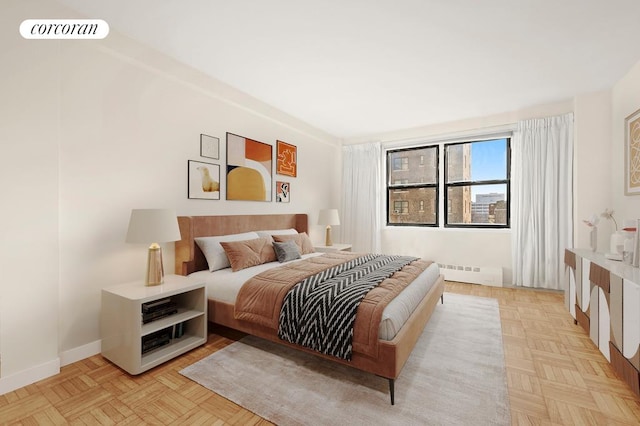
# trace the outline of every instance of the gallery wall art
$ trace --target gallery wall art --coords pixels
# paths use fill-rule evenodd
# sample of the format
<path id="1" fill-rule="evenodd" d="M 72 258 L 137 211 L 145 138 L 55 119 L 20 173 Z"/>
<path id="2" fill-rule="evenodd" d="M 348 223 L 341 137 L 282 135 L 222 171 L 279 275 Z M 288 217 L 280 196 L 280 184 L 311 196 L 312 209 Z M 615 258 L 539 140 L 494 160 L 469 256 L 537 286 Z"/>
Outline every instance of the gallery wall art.
<path id="1" fill-rule="evenodd" d="M 272 201 L 272 145 L 247 138 L 231 133 L 226 133 L 227 148 L 226 183 L 226 200 Z"/>
<path id="2" fill-rule="evenodd" d="M 219 159 L 219 138 L 211 136 L 204 134 L 200 134 L 200 156 L 213 159 Z"/>
<path id="3" fill-rule="evenodd" d="M 199 199 L 220 200 L 220 165 L 190 160 L 188 160 L 188 199 Z"/>
<path id="4" fill-rule="evenodd" d="M 277 143 L 277 157 L 276 172 L 277 174 L 295 177 L 297 176 L 297 146 L 278 140 Z"/>
<path id="5" fill-rule="evenodd" d="M 290 202 L 290 182 L 276 181 L 276 202 L 286 203 Z"/>
<path id="6" fill-rule="evenodd" d="M 625 119 L 625 195 L 640 195 L 640 108 Z"/>

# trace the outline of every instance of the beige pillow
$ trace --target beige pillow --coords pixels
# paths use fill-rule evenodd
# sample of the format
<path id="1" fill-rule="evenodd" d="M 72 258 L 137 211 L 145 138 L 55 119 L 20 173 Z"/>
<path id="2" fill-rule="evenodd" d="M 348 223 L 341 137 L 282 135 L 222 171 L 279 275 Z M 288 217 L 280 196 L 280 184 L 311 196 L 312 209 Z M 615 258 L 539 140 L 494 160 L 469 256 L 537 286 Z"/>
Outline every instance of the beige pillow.
<path id="1" fill-rule="evenodd" d="M 270 239 L 272 235 L 291 235 L 298 234 L 298 230 L 291 228 L 287 229 L 271 230 L 261 230 L 255 231 L 258 235 L 258 237 L 267 237 L 267 235 Z"/>
<path id="2" fill-rule="evenodd" d="M 272 235 L 274 241 L 279 242 L 283 242 L 291 240 L 295 242 L 299 249 L 301 254 L 307 254 L 315 252 L 313 245 L 310 240 L 307 234 L 304 232 L 299 234 L 291 235 Z"/>
<path id="3" fill-rule="evenodd" d="M 202 237 L 194 238 L 203 253 L 207 261 L 210 272 L 230 267 L 230 263 L 220 243 L 222 242 L 239 241 L 243 241 L 261 237 L 256 232 L 248 232 L 246 233 L 233 234 L 220 236 Z"/>
<path id="4" fill-rule="evenodd" d="M 275 252 L 271 243 L 268 237 L 264 237 L 256 239 L 231 242 L 220 242 L 229 260 L 231 267 L 234 272 L 239 270 L 269 262 L 277 261 Z"/>

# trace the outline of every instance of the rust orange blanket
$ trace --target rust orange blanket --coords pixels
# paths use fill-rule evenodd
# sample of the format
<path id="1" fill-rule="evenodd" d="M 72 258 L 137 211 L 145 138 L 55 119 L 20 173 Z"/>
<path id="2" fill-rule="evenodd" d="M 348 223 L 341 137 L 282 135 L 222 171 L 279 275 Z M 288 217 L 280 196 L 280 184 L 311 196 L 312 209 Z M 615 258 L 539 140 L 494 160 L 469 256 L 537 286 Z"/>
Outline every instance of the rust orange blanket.
<path id="1" fill-rule="evenodd" d="M 238 294 L 235 307 L 235 318 L 270 328 L 277 331 L 279 323 L 279 317 L 284 298 L 291 288 L 306 278 L 330 268 L 361 256 L 362 254 L 346 252 L 334 252 L 296 262 L 289 263 L 259 274 L 245 283 Z M 353 351 L 372 356 L 377 356 L 378 331 L 383 311 L 387 304 L 433 262 L 418 260 L 413 262 L 383 281 L 368 293 L 359 305 L 354 326 L 353 343 Z"/>

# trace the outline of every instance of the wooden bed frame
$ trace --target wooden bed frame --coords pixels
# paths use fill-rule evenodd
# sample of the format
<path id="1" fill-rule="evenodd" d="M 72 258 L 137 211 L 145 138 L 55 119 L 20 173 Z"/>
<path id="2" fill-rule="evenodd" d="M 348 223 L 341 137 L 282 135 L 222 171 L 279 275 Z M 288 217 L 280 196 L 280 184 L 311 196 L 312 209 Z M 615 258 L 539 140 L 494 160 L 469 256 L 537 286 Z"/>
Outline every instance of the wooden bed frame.
<path id="1" fill-rule="evenodd" d="M 444 280 L 441 274 L 437 281 L 392 341 L 379 340 L 378 354 L 375 358 L 353 351 L 352 361 L 348 361 L 319 353 L 309 349 L 283 341 L 271 329 L 234 319 L 234 305 L 208 299 L 208 319 L 210 323 L 221 325 L 276 342 L 367 372 L 381 376 L 389 380 L 391 403 L 394 404 L 394 381 L 399 375 L 439 300 L 442 301 L 444 289 Z M 175 243 L 175 273 L 181 275 L 188 275 L 194 272 L 207 269 L 206 259 L 194 240 L 198 237 L 226 235 L 251 231 L 295 228 L 299 232 L 307 232 L 307 214 L 277 214 L 272 215 L 192 216 L 177 217 L 182 239 Z"/>

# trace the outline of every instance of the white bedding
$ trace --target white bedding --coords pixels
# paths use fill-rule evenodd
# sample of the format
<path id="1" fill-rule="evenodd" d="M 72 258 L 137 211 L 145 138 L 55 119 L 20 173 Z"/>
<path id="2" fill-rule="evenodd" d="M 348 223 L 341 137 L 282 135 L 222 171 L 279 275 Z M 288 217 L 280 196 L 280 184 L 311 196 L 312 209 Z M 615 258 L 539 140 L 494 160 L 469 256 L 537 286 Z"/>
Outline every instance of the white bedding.
<path id="1" fill-rule="evenodd" d="M 384 308 L 378 336 L 382 340 L 392 340 L 417 306 L 436 281 L 439 275 L 439 266 L 434 262 L 394 299 Z M 207 298 L 227 303 L 234 304 L 241 285 L 251 277 L 261 272 L 281 265 L 278 261 L 268 263 L 248 268 L 235 272 L 228 268 L 210 272 L 206 270 L 193 273 L 189 276 L 207 284 Z M 301 256 L 303 259 L 320 255 L 324 253 L 314 253 Z"/>

